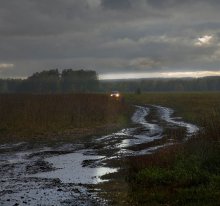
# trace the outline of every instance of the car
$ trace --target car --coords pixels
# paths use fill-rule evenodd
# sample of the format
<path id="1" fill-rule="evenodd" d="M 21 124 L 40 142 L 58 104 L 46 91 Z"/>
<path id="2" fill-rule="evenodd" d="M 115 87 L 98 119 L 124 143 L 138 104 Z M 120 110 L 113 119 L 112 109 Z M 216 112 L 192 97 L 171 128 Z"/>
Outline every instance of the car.
<path id="1" fill-rule="evenodd" d="M 119 97 L 120 99 L 121 94 L 120 96 L 120 92 L 116 91 L 112 91 L 110 94 L 110 97 L 118 99 Z"/>

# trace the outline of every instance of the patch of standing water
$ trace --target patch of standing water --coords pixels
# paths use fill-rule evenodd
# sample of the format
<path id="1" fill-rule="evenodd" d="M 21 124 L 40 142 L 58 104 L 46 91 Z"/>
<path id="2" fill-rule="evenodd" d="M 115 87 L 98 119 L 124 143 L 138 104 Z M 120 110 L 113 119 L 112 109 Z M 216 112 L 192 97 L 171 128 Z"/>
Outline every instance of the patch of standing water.
<path id="1" fill-rule="evenodd" d="M 162 129 L 159 125 L 155 124 L 149 123 L 145 120 L 146 117 L 149 113 L 150 109 L 146 107 L 138 106 L 136 106 L 137 109 L 131 118 L 133 123 L 139 125 L 138 127 L 125 130 L 123 130 L 119 133 L 114 134 L 116 135 L 120 134 L 126 130 L 125 137 L 127 134 L 127 138 L 124 138 L 121 142 L 116 145 L 115 146 L 115 147 L 120 149 L 121 150 L 117 153 L 119 154 L 123 154 L 132 155 L 132 151 L 124 148 L 127 148 L 136 145 L 155 141 L 162 138 Z M 137 154 L 133 151 L 133 155 Z"/>
<path id="2" fill-rule="evenodd" d="M 182 127 L 185 127 L 187 131 L 187 137 L 189 137 L 196 134 L 199 130 L 199 129 L 196 125 L 189 123 L 188 123 L 181 121 L 176 121 L 177 118 L 171 117 L 171 116 L 174 112 L 174 110 L 173 109 L 160 106 L 153 106 L 157 108 L 160 114 L 161 118 L 162 119 L 169 123 Z"/>
<path id="3" fill-rule="evenodd" d="M 149 113 L 150 109 L 146 107 L 139 106 L 135 106 L 137 109 L 133 115 L 132 118 L 131 118 L 134 123 L 139 124 L 143 124 L 147 123 L 145 119 L 145 118 Z"/>
<path id="4" fill-rule="evenodd" d="M 119 142 L 121 143 L 116 143 L 115 145 L 111 145 L 110 149 L 111 148 L 117 148 L 122 150 L 124 151 L 120 151 L 117 153 L 124 154 L 125 154 L 127 150 L 125 150 L 126 147 L 130 147 L 135 145 L 140 144 L 151 142 L 155 140 L 163 138 L 162 137 L 162 129 L 159 125 L 155 124 L 149 123 L 145 120 L 145 118 L 149 113 L 150 109 L 146 107 L 138 106 L 134 106 L 137 108 L 131 119 L 134 124 L 139 125 L 134 128 L 130 128 L 124 129 L 116 133 L 99 138 L 98 141 L 103 141 L 103 140 L 107 141 L 111 141 L 117 139 L 123 139 Z M 132 151 L 128 151 L 129 155 Z M 106 147 L 109 148 L 109 146 Z"/>
<path id="5" fill-rule="evenodd" d="M 150 109 L 146 107 L 136 106 L 136 108 L 138 108 L 132 117 L 133 124 L 134 123 L 139 124 L 143 126 L 150 131 L 148 133 L 149 136 L 154 135 L 156 134 L 154 133 L 158 133 L 161 134 L 163 130 L 162 129 L 158 124 L 154 124 L 147 122 L 145 118 L 146 118 L 146 117 L 149 113 Z"/>
<path id="6" fill-rule="evenodd" d="M 60 179 L 62 183 L 72 183 L 79 184 L 77 183 L 86 184 L 94 184 L 99 183 L 105 181 L 100 178 L 100 177 L 106 174 L 111 173 L 117 172 L 117 169 L 113 168 L 103 167 L 98 166 L 93 168 L 87 167 L 82 166 L 83 161 L 87 160 L 99 160 L 105 157 L 106 156 L 86 155 L 82 153 L 86 151 L 78 151 L 77 153 L 73 153 L 46 158 L 45 160 L 50 163 L 52 163 L 56 170 L 49 172 L 37 173 L 39 174 L 34 175 L 35 177 L 46 178 L 58 178 Z"/>

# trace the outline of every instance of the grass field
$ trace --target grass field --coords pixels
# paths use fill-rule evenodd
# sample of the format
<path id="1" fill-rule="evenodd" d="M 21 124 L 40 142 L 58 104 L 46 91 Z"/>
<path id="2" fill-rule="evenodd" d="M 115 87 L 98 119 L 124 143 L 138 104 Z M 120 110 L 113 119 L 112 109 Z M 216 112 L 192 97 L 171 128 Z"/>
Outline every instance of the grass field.
<path id="1" fill-rule="evenodd" d="M 111 182 L 111 189 L 108 184 L 102 186 L 108 191 L 107 197 L 112 201 L 113 205 L 173 205 L 177 206 L 181 205 L 200 206 L 202 205 L 207 206 L 220 205 L 220 93 L 145 93 L 147 94 L 136 95 L 130 94 L 126 95 L 126 101 L 132 104 L 155 104 L 170 107 L 175 109 L 177 115 L 182 116 L 185 120 L 196 124 L 201 127 L 201 132 L 197 136 L 185 143 L 168 147 L 161 150 L 155 154 L 128 158 L 127 163 L 128 172 L 122 173 L 121 178 L 117 177 L 115 181 Z"/>
<path id="2" fill-rule="evenodd" d="M 100 94 L 68 94 L 46 95 L 37 95 L 25 94 L 23 95 L 10 94 L 6 95 L 0 95 L 0 138 L 1 142 L 10 141 L 29 140 L 33 138 L 36 140 L 43 139 L 48 137 L 52 139 L 54 137 L 63 139 L 66 135 L 71 138 L 88 135 L 95 133 L 98 131 L 110 132 L 112 128 L 116 128 L 121 126 L 126 123 L 127 117 L 127 106 L 118 101 L 115 101 L 106 95 Z"/>
<path id="3" fill-rule="evenodd" d="M 175 206 L 183 205 L 198 206 L 202 205 L 207 206 L 219 205 L 220 201 L 220 93 L 148 93 L 139 95 L 131 94 L 125 94 L 125 100 L 126 104 L 110 99 L 107 95 L 99 94 L 69 94 L 47 95 L 0 95 L 0 142 L 12 141 L 31 140 L 37 141 L 43 139 L 51 140 L 55 138 L 62 139 L 66 136 L 73 138 L 94 134 L 98 131 L 109 133 L 114 129 L 124 126 L 128 123 L 131 109 L 129 105 L 137 104 L 141 105 L 148 104 L 155 104 L 170 107 L 176 110 L 176 115 L 183 117 L 184 120 L 198 125 L 201 129 L 199 134 L 185 143 L 171 146 L 160 150 L 157 154 L 135 157 L 131 157 L 121 162 L 121 167 L 126 169 L 126 171 L 119 173 L 114 180 L 100 186 L 107 192 L 107 197 L 112 201 L 113 205 L 168 205 Z"/>

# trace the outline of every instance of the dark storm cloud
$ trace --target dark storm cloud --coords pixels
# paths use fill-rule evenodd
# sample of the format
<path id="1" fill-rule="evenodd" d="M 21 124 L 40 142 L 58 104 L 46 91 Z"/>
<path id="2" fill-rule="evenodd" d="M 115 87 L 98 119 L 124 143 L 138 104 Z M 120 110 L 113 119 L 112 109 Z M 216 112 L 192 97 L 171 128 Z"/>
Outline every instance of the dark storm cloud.
<path id="1" fill-rule="evenodd" d="M 1 0 L 0 15 L 0 35 L 11 36 L 9 35 L 15 36 L 19 35 L 28 36 L 35 35 L 33 36 L 46 35 L 54 35 L 71 30 L 72 30 L 75 22 L 79 18 L 83 17 L 85 15 L 87 8 L 87 4 L 82 2 L 65 0 L 64 1 L 56 0 L 21 0 L 17 1 L 13 0 L 11 1 L 5 0 Z"/>
<path id="2" fill-rule="evenodd" d="M 201 4 L 206 3 L 210 5 L 215 7 L 220 5 L 218 0 L 208 0 L 210 1 L 204 0 L 140 0 L 136 1 L 128 0 L 101 0 L 102 4 L 104 8 L 113 9 L 129 9 L 133 7 L 135 8 L 137 5 L 146 6 L 150 6 L 154 8 L 160 9 L 175 8 L 185 6 L 189 6 L 195 5 L 199 3 Z"/>
<path id="3" fill-rule="evenodd" d="M 193 70 L 195 68 L 203 70 L 207 69 L 219 70 L 220 60 L 220 13 L 219 15 L 220 2 L 216 0 L 186 0 L 184 1 L 176 0 L 56 0 L 0 0 L 0 76 L 26 76 L 34 72 L 45 69 L 60 68 L 67 68 L 72 67 L 77 69 L 82 68 L 96 69 L 99 73 L 106 73 L 136 71 L 181 71 L 184 69 Z"/>
<path id="4" fill-rule="evenodd" d="M 126 9 L 131 8 L 131 4 L 130 0 L 102 0 L 102 5 L 104 8 L 111 9 Z"/>
<path id="5" fill-rule="evenodd" d="M 217 0 L 207 0 L 209 1 L 205 0 L 146 0 L 146 3 L 154 7 L 159 8 L 176 7 L 183 6 L 181 5 L 186 5 L 190 6 L 194 4 L 203 3 L 207 3 L 212 6 L 217 6 L 215 5 L 219 6 L 219 1 Z"/>

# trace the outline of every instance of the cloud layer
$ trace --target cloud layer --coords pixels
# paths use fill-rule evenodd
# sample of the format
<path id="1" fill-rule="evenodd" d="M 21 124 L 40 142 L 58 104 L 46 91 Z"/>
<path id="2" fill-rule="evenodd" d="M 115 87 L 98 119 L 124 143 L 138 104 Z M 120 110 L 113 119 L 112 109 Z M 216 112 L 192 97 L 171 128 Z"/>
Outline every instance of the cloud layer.
<path id="1" fill-rule="evenodd" d="M 57 68 L 94 69 L 101 74 L 112 73 L 153 72 L 178 72 L 202 70 L 207 71 L 220 71 L 220 12 L 220 2 L 216 0 L 187 0 L 183 1 L 177 0 L 86 0 L 10 0 L 0 0 L 0 65 L 13 65 L 0 70 L 1 77 L 24 77 L 41 70 Z"/>

